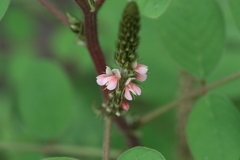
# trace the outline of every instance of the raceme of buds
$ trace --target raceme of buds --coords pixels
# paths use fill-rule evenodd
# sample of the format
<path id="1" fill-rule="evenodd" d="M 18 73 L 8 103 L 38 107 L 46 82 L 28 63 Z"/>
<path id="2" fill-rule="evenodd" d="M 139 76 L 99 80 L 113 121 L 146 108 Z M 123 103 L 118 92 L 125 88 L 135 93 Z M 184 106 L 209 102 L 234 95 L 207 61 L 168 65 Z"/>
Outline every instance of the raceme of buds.
<path id="1" fill-rule="evenodd" d="M 135 96 L 141 95 L 141 88 L 136 84 L 136 80 L 142 82 L 146 80 L 147 76 L 148 67 L 142 64 L 138 64 L 137 59 L 138 57 L 137 52 L 137 48 L 139 41 L 138 32 L 140 28 L 139 21 L 140 21 L 138 8 L 136 2 L 130 2 L 126 7 L 124 11 L 120 25 L 117 44 L 114 59 L 116 63 L 120 69 L 112 69 L 107 66 L 104 74 L 97 76 L 97 83 L 101 86 L 105 86 L 105 89 L 109 90 L 109 94 L 108 101 L 103 104 L 101 108 L 105 114 L 112 115 L 121 116 L 121 114 L 124 110 L 128 110 L 130 106 L 129 106 L 128 102 L 133 100 Z"/>
<path id="2" fill-rule="evenodd" d="M 132 69 L 131 64 L 135 61 L 136 61 L 138 57 L 137 53 L 136 53 L 139 42 L 138 31 L 139 33 L 140 26 L 139 22 L 140 20 L 138 8 L 136 2 L 130 2 L 126 7 L 123 13 L 122 19 L 120 23 L 120 27 L 119 29 L 117 45 L 115 54 L 114 59 L 117 64 L 122 68 L 127 69 L 125 70 L 130 70 Z"/>

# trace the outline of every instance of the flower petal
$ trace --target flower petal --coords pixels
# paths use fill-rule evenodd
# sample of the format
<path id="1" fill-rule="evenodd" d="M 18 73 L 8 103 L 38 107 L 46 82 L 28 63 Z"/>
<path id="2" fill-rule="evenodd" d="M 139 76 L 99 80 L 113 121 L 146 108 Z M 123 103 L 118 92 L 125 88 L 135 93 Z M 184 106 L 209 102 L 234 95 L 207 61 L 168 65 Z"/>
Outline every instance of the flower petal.
<path id="1" fill-rule="evenodd" d="M 138 64 L 136 68 L 134 70 L 140 74 L 146 74 L 148 70 L 148 66 L 140 64 Z"/>
<path id="2" fill-rule="evenodd" d="M 112 71 L 114 75 L 118 77 L 119 78 L 121 78 L 121 75 L 119 70 L 117 69 L 113 69 Z"/>
<path id="3" fill-rule="evenodd" d="M 114 76 L 108 76 L 103 79 L 103 83 L 106 84 L 114 78 Z"/>
<path id="4" fill-rule="evenodd" d="M 96 77 L 97 79 L 97 83 L 101 86 L 105 85 L 104 81 L 103 83 L 104 78 L 108 75 L 104 74 L 102 74 Z"/>
<path id="5" fill-rule="evenodd" d="M 127 100 L 132 100 L 132 96 L 129 90 L 128 86 L 126 86 L 124 95 Z"/>
<path id="6" fill-rule="evenodd" d="M 147 74 L 141 74 L 137 76 L 136 79 L 142 82 L 146 80 L 147 78 Z"/>
<path id="7" fill-rule="evenodd" d="M 118 81 L 118 77 L 114 76 L 110 76 L 113 77 L 111 79 L 107 84 L 107 89 L 110 90 L 114 90 L 116 88 Z"/>
<path id="8" fill-rule="evenodd" d="M 122 102 L 122 107 L 124 110 L 128 110 L 130 108 L 129 104 L 123 101 Z"/>
<path id="9" fill-rule="evenodd" d="M 135 96 L 137 93 L 137 95 L 141 95 L 141 91 L 140 87 L 139 87 L 136 85 L 132 83 L 129 84 L 131 88 L 134 92 Z"/>
<path id="10" fill-rule="evenodd" d="M 109 68 L 111 67 L 106 66 L 106 73 L 108 76 L 112 76 L 113 74 L 111 69 Z"/>
<path id="11" fill-rule="evenodd" d="M 128 78 L 126 82 L 125 81 L 125 85 L 127 85 L 133 80 L 137 78 Z"/>

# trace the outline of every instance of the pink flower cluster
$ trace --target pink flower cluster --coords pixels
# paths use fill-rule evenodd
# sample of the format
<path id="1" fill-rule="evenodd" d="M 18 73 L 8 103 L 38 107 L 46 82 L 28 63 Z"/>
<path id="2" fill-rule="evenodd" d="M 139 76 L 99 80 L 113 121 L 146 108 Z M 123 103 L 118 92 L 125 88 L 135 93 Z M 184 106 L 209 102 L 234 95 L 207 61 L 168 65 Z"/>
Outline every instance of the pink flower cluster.
<path id="1" fill-rule="evenodd" d="M 134 70 L 139 74 L 135 77 L 128 78 L 126 82 L 125 83 L 125 91 L 124 96 L 127 100 L 131 101 L 133 98 L 131 94 L 131 93 L 135 95 L 141 95 L 141 90 L 142 89 L 130 81 L 138 79 L 137 80 L 142 82 L 146 80 L 147 76 L 148 67 L 146 65 L 138 64 L 136 63 L 138 62 L 134 62 L 132 66 Z M 100 86 L 104 86 L 105 85 L 108 90 L 114 90 L 117 86 L 119 79 L 121 79 L 121 75 L 119 70 L 117 69 L 113 69 L 111 70 L 107 65 L 106 70 L 106 74 L 102 74 L 98 76 L 97 77 L 97 82 Z M 127 102 L 123 101 L 122 102 L 122 107 L 124 110 L 128 110 L 129 109 L 129 105 Z"/>

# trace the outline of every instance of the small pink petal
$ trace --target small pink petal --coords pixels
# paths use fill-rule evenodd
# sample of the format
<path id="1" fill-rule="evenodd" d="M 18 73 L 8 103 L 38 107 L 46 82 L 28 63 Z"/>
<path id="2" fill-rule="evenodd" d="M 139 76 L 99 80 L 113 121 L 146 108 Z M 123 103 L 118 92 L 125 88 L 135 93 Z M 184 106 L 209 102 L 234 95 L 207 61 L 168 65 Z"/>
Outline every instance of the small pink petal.
<path id="1" fill-rule="evenodd" d="M 124 95 L 127 100 L 132 100 L 132 96 L 129 90 L 128 86 L 126 86 Z"/>
<path id="2" fill-rule="evenodd" d="M 103 79 L 103 83 L 105 84 L 112 80 L 113 78 L 114 80 L 114 76 L 108 76 Z"/>
<path id="3" fill-rule="evenodd" d="M 137 95 L 141 95 L 141 91 L 140 87 L 139 87 L 136 85 L 132 83 L 130 83 L 130 85 L 131 89 L 135 92 L 135 96 L 137 93 Z"/>
<path id="4" fill-rule="evenodd" d="M 122 107 L 124 110 L 128 110 L 130 108 L 129 104 L 123 101 L 122 102 Z"/>
<path id="5" fill-rule="evenodd" d="M 108 75 L 104 74 L 102 74 L 96 77 L 97 79 L 97 83 L 101 86 L 105 85 L 104 81 L 103 83 L 104 78 Z"/>
<path id="6" fill-rule="evenodd" d="M 140 74 L 146 74 L 148 70 L 148 66 L 140 64 L 139 63 L 135 69 L 135 71 L 139 73 Z"/>
<path id="7" fill-rule="evenodd" d="M 136 79 L 142 82 L 146 80 L 147 78 L 147 74 L 141 74 L 137 76 Z"/>
<path id="8" fill-rule="evenodd" d="M 113 77 L 107 84 L 107 89 L 110 90 L 114 90 L 115 89 L 117 85 L 118 79 L 116 76 L 111 76 Z"/>

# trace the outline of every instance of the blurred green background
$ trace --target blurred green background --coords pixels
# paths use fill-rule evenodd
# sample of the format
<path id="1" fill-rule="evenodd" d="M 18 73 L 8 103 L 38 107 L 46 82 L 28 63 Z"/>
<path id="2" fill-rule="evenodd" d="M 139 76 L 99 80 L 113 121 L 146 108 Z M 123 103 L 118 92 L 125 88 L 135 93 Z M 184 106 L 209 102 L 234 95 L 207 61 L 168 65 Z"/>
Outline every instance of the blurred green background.
<path id="1" fill-rule="evenodd" d="M 24 147 L 8 148 L 3 144 L 7 142 L 16 143 L 49 145 L 54 144 L 94 147 L 101 149 L 102 145 L 103 129 L 102 118 L 94 114 L 94 109 L 100 105 L 102 96 L 100 88 L 95 81 L 96 74 L 90 57 L 85 47 L 76 44 L 76 35 L 72 32 L 37 1 L 19 0 L 12 0 L 8 10 L 0 23 L 0 160 L 31 160 L 54 156 L 63 156 L 60 154 L 46 154 L 28 151 Z M 147 81 L 142 84 L 142 95 L 132 102 L 127 117 L 130 121 L 139 116 L 176 98 L 178 92 L 179 76 L 179 68 L 161 46 L 159 38 L 156 33 L 158 19 L 151 19 L 141 16 L 140 46 L 138 51 L 141 62 L 149 66 L 149 75 Z M 136 133 L 140 138 L 143 146 L 153 148 L 159 151 L 169 160 L 179 160 L 176 151 L 177 140 L 176 135 L 176 118 L 174 111 L 170 111 L 142 128 Z M 223 55 L 216 69 L 207 79 L 208 84 L 240 70 L 240 34 L 235 25 L 226 0 L 218 0 L 225 18 L 226 38 Z M 106 0 L 98 15 L 98 19 L 100 42 L 109 66 L 116 67 L 112 59 L 115 49 L 115 45 L 117 38 L 118 27 L 122 12 L 127 1 L 121 0 Z M 213 90 L 231 97 L 236 106 L 240 107 L 240 92 L 239 85 L 240 79 Z M 68 12 L 79 18 L 82 18 L 81 12 L 72 1 L 51 1 L 64 13 Z M 111 147 L 114 149 L 126 150 L 126 142 L 117 128 L 113 127 Z M 63 155 L 89 160 L 101 158 L 68 155 Z"/>

